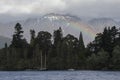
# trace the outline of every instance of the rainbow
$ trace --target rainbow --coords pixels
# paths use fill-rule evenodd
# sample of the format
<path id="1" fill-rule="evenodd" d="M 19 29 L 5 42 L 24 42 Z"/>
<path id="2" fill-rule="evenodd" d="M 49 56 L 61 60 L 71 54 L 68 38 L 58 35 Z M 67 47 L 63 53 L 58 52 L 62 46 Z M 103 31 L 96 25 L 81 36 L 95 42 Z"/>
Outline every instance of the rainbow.
<path id="1" fill-rule="evenodd" d="M 85 35 L 87 35 L 91 37 L 91 38 L 95 38 L 97 32 L 95 31 L 89 26 L 82 23 L 71 21 L 68 22 L 71 24 L 69 24 L 73 29 L 83 32 L 81 33 L 85 33 Z"/>

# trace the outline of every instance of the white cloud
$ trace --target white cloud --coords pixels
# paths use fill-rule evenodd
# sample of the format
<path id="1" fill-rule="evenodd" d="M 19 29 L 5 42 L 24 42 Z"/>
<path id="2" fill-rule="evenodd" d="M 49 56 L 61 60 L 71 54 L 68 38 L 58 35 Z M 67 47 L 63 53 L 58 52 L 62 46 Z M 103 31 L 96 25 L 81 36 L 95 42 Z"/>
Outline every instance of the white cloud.
<path id="1" fill-rule="evenodd" d="M 6 0 L 0 0 L 0 4 L 2 5 L 2 11 L 0 13 L 5 13 L 9 12 L 10 13 L 15 13 L 13 14 L 18 13 L 45 13 L 52 10 L 52 11 L 59 10 L 63 10 L 65 8 L 65 4 L 64 1 L 60 0 L 19 0 L 21 1 L 17 0 L 8 0 L 10 1 Z"/>
<path id="2" fill-rule="evenodd" d="M 118 17 L 120 13 L 119 8 L 120 10 L 120 0 L 0 0 L 0 13 L 2 14 L 6 14 L 8 13 L 12 15 L 25 14 L 32 14 L 30 15 L 39 14 L 44 14 L 53 12 L 57 13 L 58 12 L 63 13 L 67 13 L 74 14 L 80 16 L 92 16 L 97 17 L 101 16 L 105 17 L 103 16 L 112 17 Z"/>
<path id="3" fill-rule="evenodd" d="M 32 12 L 41 13 L 46 13 L 53 12 L 59 10 L 64 10 L 66 5 L 62 0 L 38 0 L 38 2 L 34 2 L 31 7 Z"/>

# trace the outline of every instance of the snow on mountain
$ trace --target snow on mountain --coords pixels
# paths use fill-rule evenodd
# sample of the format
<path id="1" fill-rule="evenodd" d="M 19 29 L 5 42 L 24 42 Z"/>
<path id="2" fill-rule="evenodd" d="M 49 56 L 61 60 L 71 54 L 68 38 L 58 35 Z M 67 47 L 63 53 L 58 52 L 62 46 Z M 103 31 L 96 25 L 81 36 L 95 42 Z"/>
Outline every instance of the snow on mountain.
<path id="1" fill-rule="evenodd" d="M 50 13 L 51 14 L 47 14 L 43 16 L 35 18 L 30 18 L 26 20 L 12 22 L 4 24 L 0 23 L 0 34 L 7 37 L 12 37 L 12 35 L 14 32 L 14 27 L 17 22 L 21 23 L 24 31 L 24 35 L 28 40 L 29 42 L 30 38 L 30 29 L 34 29 L 36 32 L 36 33 L 40 31 L 47 31 L 51 33 L 52 35 L 53 33 L 53 31 L 58 29 L 60 27 L 62 28 L 64 35 L 64 36 L 68 34 L 72 34 L 77 37 L 78 37 L 81 30 L 83 33 L 83 35 L 85 43 L 86 44 L 94 39 L 94 37 L 96 33 L 97 32 L 101 32 L 105 26 L 119 26 L 117 22 L 112 19 L 104 18 L 93 19 L 88 22 L 86 22 L 83 20 L 82 20 L 78 17 L 69 15 Z"/>
<path id="2" fill-rule="evenodd" d="M 48 14 L 41 17 L 42 18 L 29 19 L 22 23 L 25 33 L 26 37 L 30 38 L 29 37 L 29 30 L 31 29 L 35 29 L 36 32 L 43 31 L 49 31 L 50 33 L 54 33 L 52 32 L 60 27 L 62 28 L 64 35 L 71 34 L 76 35 L 74 36 L 78 37 L 81 30 L 82 32 L 85 27 L 87 28 L 91 27 L 87 25 L 83 22 L 82 22 L 80 18 L 74 16 L 68 15 L 63 15 L 51 13 L 52 14 Z M 93 39 L 94 38 L 90 38 L 92 37 L 87 35 L 88 34 L 83 33 L 85 42 L 87 43 Z M 80 30 L 79 26 L 80 27 L 82 27 L 84 28 Z M 78 25 L 73 25 L 74 23 L 76 24 L 80 24 Z M 77 30 L 75 27 L 78 27 L 78 28 Z"/>

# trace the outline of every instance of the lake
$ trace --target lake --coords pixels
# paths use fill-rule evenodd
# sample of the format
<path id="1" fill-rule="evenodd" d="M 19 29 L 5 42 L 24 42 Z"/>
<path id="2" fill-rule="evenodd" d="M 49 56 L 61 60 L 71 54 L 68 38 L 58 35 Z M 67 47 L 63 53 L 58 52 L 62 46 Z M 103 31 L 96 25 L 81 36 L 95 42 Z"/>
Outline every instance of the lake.
<path id="1" fill-rule="evenodd" d="M 0 80 L 120 80 L 120 72 L 118 71 L 114 72 L 116 71 L 0 71 Z"/>

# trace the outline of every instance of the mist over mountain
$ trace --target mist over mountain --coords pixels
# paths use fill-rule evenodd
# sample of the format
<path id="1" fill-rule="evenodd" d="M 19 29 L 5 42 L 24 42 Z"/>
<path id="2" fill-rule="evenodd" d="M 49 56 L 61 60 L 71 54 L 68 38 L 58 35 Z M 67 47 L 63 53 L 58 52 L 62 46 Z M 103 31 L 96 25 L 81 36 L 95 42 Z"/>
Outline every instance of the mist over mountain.
<path id="1" fill-rule="evenodd" d="M 103 31 L 104 27 L 112 27 L 113 26 L 120 27 L 120 26 L 119 22 L 118 22 L 111 18 L 95 18 L 97 19 L 93 19 L 88 22 L 94 30 L 95 30 L 99 32 Z"/>
<path id="2" fill-rule="evenodd" d="M 104 26 L 105 27 L 107 27 L 111 26 L 109 27 L 115 26 L 119 27 L 120 26 L 120 22 L 115 21 L 114 19 L 108 18 L 100 18 L 92 19 L 88 21 L 86 21 L 76 16 L 71 15 L 67 14 L 63 15 L 65 14 L 61 14 L 49 13 L 51 14 L 47 14 L 40 17 L 31 18 L 25 19 L 27 20 L 14 21 L 6 23 L 0 23 L 0 34 L 3 36 L 11 38 L 13 33 L 14 33 L 14 27 L 17 22 L 18 22 L 22 25 L 24 33 L 24 38 L 25 36 L 28 40 L 29 42 L 30 38 L 30 29 L 34 29 L 36 32 L 37 35 L 37 32 L 42 31 L 47 31 L 51 33 L 52 34 L 54 30 L 58 29 L 60 27 L 62 28 L 64 35 L 64 36 L 68 34 L 72 34 L 77 37 L 78 37 L 80 32 L 83 32 L 83 35 L 85 43 L 86 44 L 93 40 L 96 34 L 97 33 L 103 31 Z"/>

